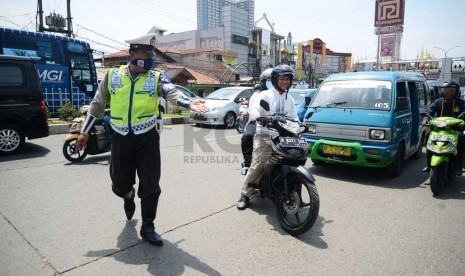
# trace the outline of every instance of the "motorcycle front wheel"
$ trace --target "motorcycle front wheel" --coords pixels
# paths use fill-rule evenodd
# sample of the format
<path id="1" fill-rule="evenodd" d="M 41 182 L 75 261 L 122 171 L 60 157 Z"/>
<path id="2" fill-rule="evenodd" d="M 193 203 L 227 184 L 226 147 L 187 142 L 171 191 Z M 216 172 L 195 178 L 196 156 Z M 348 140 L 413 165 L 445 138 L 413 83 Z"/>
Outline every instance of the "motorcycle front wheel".
<path id="1" fill-rule="evenodd" d="M 79 162 L 83 160 L 86 157 L 87 153 L 87 149 L 82 149 L 78 151 L 75 151 L 77 140 L 77 138 L 73 138 L 73 139 L 65 141 L 64 145 L 63 146 L 63 154 L 66 159 L 71 162 Z"/>
<path id="2" fill-rule="evenodd" d="M 284 191 L 275 197 L 275 203 L 278 220 L 282 228 L 292 236 L 297 236 L 306 232 L 315 224 L 319 211 L 319 197 L 317 189 L 314 183 L 308 180 L 302 176 L 297 174 L 291 174 L 288 178 L 288 187 L 290 188 L 289 195 L 289 202 L 286 202 Z"/>
<path id="3" fill-rule="evenodd" d="M 431 167 L 430 174 L 430 187 L 433 194 L 433 195 L 437 195 L 441 194 L 446 180 L 446 174 L 445 176 L 446 171 L 446 167 L 447 163 L 442 163 L 437 166 L 435 166 Z"/>

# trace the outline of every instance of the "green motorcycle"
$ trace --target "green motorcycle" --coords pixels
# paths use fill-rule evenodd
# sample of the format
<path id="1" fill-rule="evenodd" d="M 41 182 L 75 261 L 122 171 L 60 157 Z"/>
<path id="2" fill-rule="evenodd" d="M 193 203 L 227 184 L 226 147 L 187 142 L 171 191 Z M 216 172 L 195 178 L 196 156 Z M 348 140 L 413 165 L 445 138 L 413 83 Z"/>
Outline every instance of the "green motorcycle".
<path id="1" fill-rule="evenodd" d="M 463 132 L 463 127 L 465 124 L 464 120 L 452 117 L 438 117 L 430 120 L 428 124 L 431 129 L 428 139 L 426 149 L 431 152 L 430 168 L 430 185 L 432 193 L 435 195 L 441 194 L 447 179 L 451 179 L 456 177 L 456 159 L 459 134 L 455 129 L 461 129 Z"/>

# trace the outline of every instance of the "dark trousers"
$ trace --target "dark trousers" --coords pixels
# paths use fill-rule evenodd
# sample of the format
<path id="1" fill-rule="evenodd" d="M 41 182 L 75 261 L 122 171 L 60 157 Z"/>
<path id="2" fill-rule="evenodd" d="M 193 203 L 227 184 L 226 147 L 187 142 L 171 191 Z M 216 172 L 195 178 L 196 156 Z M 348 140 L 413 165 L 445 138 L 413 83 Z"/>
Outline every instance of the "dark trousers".
<path id="1" fill-rule="evenodd" d="M 121 197 L 130 192 L 136 182 L 136 172 L 139 179 L 139 188 L 137 194 L 141 201 L 142 228 L 154 228 L 153 220 L 155 220 L 159 198 L 161 191 L 159 183 L 161 166 L 160 153 L 159 134 L 155 128 L 146 133 L 137 135 L 129 134 L 125 136 L 115 133 L 112 138 L 112 142 L 110 172 L 112 183 L 112 189 L 115 194 Z"/>
<path id="2" fill-rule="evenodd" d="M 251 163 L 253 148 L 253 139 L 256 129 L 256 124 L 252 122 L 245 127 L 243 135 L 241 139 L 241 145 L 244 161 L 244 166 L 246 167 L 250 167 Z"/>

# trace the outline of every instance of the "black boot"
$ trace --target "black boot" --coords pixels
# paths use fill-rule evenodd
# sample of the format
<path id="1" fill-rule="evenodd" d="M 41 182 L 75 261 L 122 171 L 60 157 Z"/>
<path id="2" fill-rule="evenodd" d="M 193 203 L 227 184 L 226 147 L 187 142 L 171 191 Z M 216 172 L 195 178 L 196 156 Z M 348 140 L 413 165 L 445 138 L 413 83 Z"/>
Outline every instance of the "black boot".
<path id="1" fill-rule="evenodd" d="M 124 209 L 128 220 L 131 220 L 134 214 L 136 206 L 135 205 L 134 199 L 135 195 L 135 189 L 133 188 L 131 192 L 132 194 L 129 198 L 123 197 L 124 201 Z"/>
<path id="2" fill-rule="evenodd" d="M 148 227 L 143 225 L 140 231 L 140 233 L 141 237 L 145 238 L 149 243 L 154 245 L 157 246 L 162 246 L 163 244 L 163 242 L 159 234 L 155 231 L 154 227 Z"/>
<path id="3" fill-rule="evenodd" d="M 158 246 L 162 246 L 163 242 L 159 234 L 155 231 L 154 222 L 156 214 L 157 204 L 153 198 L 143 199 L 142 198 L 141 202 L 142 224 L 140 232 L 141 237 L 145 238 L 149 243 Z"/>

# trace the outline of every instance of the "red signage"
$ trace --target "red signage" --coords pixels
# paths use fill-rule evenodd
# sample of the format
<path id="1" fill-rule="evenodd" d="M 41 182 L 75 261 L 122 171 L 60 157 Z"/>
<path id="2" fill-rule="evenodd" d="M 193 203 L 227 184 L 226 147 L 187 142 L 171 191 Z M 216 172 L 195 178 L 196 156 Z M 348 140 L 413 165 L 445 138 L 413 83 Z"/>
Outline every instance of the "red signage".
<path id="1" fill-rule="evenodd" d="M 404 8 L 405 0 L 376 0 L 375 9 L 375 19 L 374 26 L 379 27 L 399 25 L 403 25 L 404 21 Z"/>
<path id="2" fill-rule="evenodd" d="M 389 56 L 393 56 L 395 52 L 395 43 L 396 39 L 395 35 L 382 35 L 381 40 L 381 41 L 380 55 L 383 57 Z"/>

